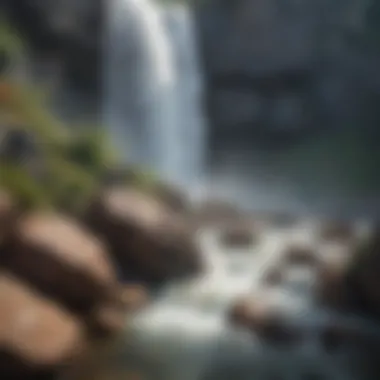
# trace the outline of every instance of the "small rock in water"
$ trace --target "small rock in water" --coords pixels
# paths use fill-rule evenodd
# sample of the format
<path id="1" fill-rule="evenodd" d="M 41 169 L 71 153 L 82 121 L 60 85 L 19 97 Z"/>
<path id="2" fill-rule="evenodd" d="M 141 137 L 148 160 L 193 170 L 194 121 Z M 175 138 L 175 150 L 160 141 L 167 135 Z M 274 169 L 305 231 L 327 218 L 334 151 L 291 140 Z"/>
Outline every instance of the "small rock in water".
<path id="1" fill-rule="evenodd" d="M 278 309 L 263 299 L 248 299 L 239 301 L 232 309 L 229 316 L 230 321 L 235 325 L 245 327 L 265 343 L 279 345 L 293 345 L 301 342 L 304 337 L 304 335 L 302 331 L 287 325 L 280 313 Z"/>
<path id="2" fill-rule="evenodd" d="M 283 228 L 293 227 L 299 220 L 299 219 L 296 215 L 289 213 L 284 212 L 282 213 L 275 213 L 271 215 L 268 216 L 268 220 L 272 226 L 276 227 Z"/>
<path id="3" fill-rule="evenodd" d="M 341 309 L 347 306 L 348 296 L 346 282 L 346 277 L 348 270 L 348 259 L 344 257 L 333 258 L 331 257 L 323 261 L 318 271 L 317 286 L 317 298 L 322 305 L 330 307 L 334 309 Z"/>
<path id="4" fill-rule="evenodd" d="M 256 242 L 257 238 L 257 231 L 255 231 L 253 224 L 249 223 L 239 223 L 235 222 L 228 226 L 221 227 L 221 242 L 224 247 L 231 248 L 248 248 Z"/>
<path id="5" fill-rule="evenodd" d="M 343 242 L 351 240 L 354 236 L 355 230 L 354 224 L 348 221 L 329 221 L 322 224 L 320 235 L 321 239 L 327 241 L 341 241 Z"/>
<path id="6" fill-rule="evenodd" d="M 354 291 L 359 305 L 365 309 L 364 311 L 376 318 L 380 317 L 380 245 L 380 235 L 378 231 L 366 243 L 359 247 L 353 258 L 353 264 L 350 273 L 350 283 L 352 291 Z"/>
<path id="7" fill-rule="evenodd" d="M 274 267 L 276 268 L 271 268 L 266 274 L 264 277 L 264 284 L 268 286 L 278 286 L 282 284 L 284 279 L 284 275 L 281 269 L 281 267 Z"/>
<path id="8" fill-rule="evenodd" d="M 317 266 L 319 261 L 316 253 L 311 247 L 300 245 L 292 245 L 285 250 L 284 256 L 285 262 L 290 265 L 295 265 Z"/>

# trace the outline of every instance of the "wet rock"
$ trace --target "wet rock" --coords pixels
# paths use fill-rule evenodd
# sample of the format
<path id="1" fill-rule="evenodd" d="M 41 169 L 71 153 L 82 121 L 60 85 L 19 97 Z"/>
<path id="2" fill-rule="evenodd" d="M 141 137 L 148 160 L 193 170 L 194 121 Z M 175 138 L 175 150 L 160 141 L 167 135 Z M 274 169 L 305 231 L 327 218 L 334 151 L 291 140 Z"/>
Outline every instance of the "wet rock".
<path id="1" fill-rule="evenodd" d="M 265 275 L 263 281 L 264 279 L 264 285 L 269 286 L 269 287 L 281 285 L 284 279 L 284 275 L 281 269 L 283 268 L 276 267 L 275 268 L 271 268 Z"/>
<path id="2" fill-rule="evenodd" d="M 356 307 L 367 313 L 378 318 L 380 317 L 380 242 L 380 235 L 377 230 L 371 239 L 358 248 L 352 261 L 348 278 L 349 288 L 353 295 L 352 297 Z"/>
<path id="3" fill-rule="evenodd" d="M 250 331 L 265 343 L 280 345 L 292 345 L 300 342 L 304 337 L 301 331 L 287 325 L 281 316 L 278 309 L 262 298 L 242 300 L 236 303 L 232 308 L 228 319 L 235 325 L 247 328 Z"/>
<path id="4" fill-rule="evenodd" d="M 4 243 L 4 251 L 1 264 L 27 281 L 42 292 L 58 300 L 76 312 L 86 313 L 93 307 L 107 297 L 110 291 L 116 284 L 116 275 L 103 246 L 99 241 L 70 219 L 50 213 L 32 213 L 19 219 Z"/>
<path id="5" fill-rule="evenodd" d="M 2 378 L 17 378 L 17 376 L 27 379 L 34 375 L 45 373 L 67 364 L 78 355 L 85 346 L 85 340 L 84 331 L 80 323 L 66 312 L 61 309 L 55 304 L 30 290 L 26 284 L 21 282 L 14 277 L 3 272 L 0 276 L 0 303 L 1 307 L 0 320 L 0 372 Z"/>
<path id="6" fill-rule="evenodd" d="M 349 262 L 347 257 L 335 257 L 325 258 L 318 270 L 317 287 L 317 298 L 321 304 L 336 309 L 347 308 L 349 296 L 346 280 Z"/>
<path id="7" fill-rule="evenodd" d="M 336 318 L 326 323 L 328 324 L 323 328 L 320 338 L 324 348 L 328 351 L 331 351 L 346 347 L 350 345 L 357 347 L 370 347 L 379 349 L 380 347 L 379 335 L 373 334 L 373 330 L 362 323 L 354 323 L 352 322 L 348 324 L 346 321 Z"/>
<path id="8" fill-rule="evenodd" d="M 347 344 L 350 337 L 353 338 L 353 332 L 349 329 L 345 328 L 341 323 L 336 323 L 332 322 L 328 323 L 322 331 L 320 337 L 323 348 L 328 352 L 334 351 L 338 349 Z"/>
<path id="9" fill-rule="evenodd" d="M 247 223 L 232 223 L 229 225 L 221 227 L 221 241 L 222 245 L 228 248 L 247 248 L 251 246 L 256 242 L 257 238 L 257 231 L 255 231 L 253 224 Z"/>
<path id="10" fill-rule="evenodd" d="M 311 266 L 313 267 L 318 265 L 319 261 L 316 252 L 310 247 L 305 245 L 299 244 L 291 244 L 286 250 L 284 254 L 284 259 L 286 264 L 290 265 L 303 266 Z"/>
<path id="11" fill-rule="evenodd" d="M 202 269 L 201 257 L 195 242 L 193 232 L 184 218 L 168 209 L 164 204 L 153 197 L 133 189 L 121 189 L 115 188 L 104 192 L 89 208 L 86 217 L 86 221 L 92 230 L 104 237 L 109 246 L 116 261 L 124 277 L 133 276 L 141 280 L 159 282 L 196 273 Z"/>
<path id="12" fill-rule="evenodd" d="M 267 216 L 267 221 L 273 226 L 279 228 L 286 228 L 293 227 L 299 220 L 298 216 L 295 215 L 290 213 L 282 212 L 277 212 L 279 213 L 275 213 L 268 215 Z"/>
<path id="13" fill-rule="evenodd" d="M 349 241 L 354 238 L 355 228 L 353 224 L 347 221 L 329 221 L 322 224 L 320 232 L 320 239 L 327 241 L 340 241 L 342 242 Z"/>

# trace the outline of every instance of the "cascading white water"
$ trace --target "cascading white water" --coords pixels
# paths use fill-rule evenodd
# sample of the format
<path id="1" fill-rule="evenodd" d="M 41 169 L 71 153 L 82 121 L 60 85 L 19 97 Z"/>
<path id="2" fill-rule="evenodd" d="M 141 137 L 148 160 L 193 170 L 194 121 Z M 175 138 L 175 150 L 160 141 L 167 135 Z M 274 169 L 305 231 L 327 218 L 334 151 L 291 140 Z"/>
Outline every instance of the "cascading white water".
<path id="1" fill-rule="evenodd" d="M 320 343 L 319 333 L 331 316 L 330 312 L 316 306 L 315 293 L 317 270 L 306 267 L 291 266 L 285 270 L 285 282 L 281 288 L 266 286 L 264 279 L 270 268 L 281 266 L 288 244 L 300 243 L 311 247 L 321 255 L 344 256 L 348 254 L 346 245 L 325 243 L 318 240 L 318 225 L 312 221 L 305 221 L 299 225 L 285 229 L 269 225 L 263 229 L 259 241 L 244 249 L 227 249 L 220 244 L 217 229 L 205 229 L 199 236 L 199 242 L 208 266 L 207 273 L 191 280 L 169 284 L 149 307 L 128 323 L 125 341 L 120 350 L 126 357 L 133 356 L 133 360 L 148 376 L 153 372 L 154 380 L 229 380 L 233 378 L 240 380 L 270 380 L 274 379 L 297 380 L 311 379 L 342 380 L 358 379 L 349 351 L 339 350 L 333 354 L 326 352 Z M 227 321 L 226 312 L 239 297 L 264 291 L 267 296 L 281 306 L 288 324 L 307 331 L 307 338 L 301 345 L 282 348 L 264 344 L 247 331 L 232 327 Z M 358 225 L 357 236 L 359 240 L 365 236 L 366 230 Z M 361 374 L 361 380 L 374 379 Z"/>
<path id="2" fill-rule="evenodd" d="M 165 8 L 165 21 L 170 39 L 173 49 L 177 76 L 176 85 L 176 98 L 177 124 L 179 132 L 179 149 L 181 150 L 179 167 L 180 171 L 180 180 L 181 184 L 195 191 L 203 182 L 205 160 L 206 140 L 206 123 L 202 108 L 203 92 L 203 77 L 197 49 L 196 37 L 194 27 L 192 15 L 188 8 L 182 5 L 176 5 Z"/>
<path id="3" fill-rule="evenodd" d="M 189 188 L 197 183 L 203 168 L 203 139 L 204 124 L 201 107 L 201 79 L 195 45 L 191 16 L 185 7 L 165 8 L 149 0 L 114 0 L 110 1 L 107 38 L 105 42 L 105 109 L 106 121 L 116 145 L 123 154 L 125 160 L 153 169 L 164 179 Z"/>

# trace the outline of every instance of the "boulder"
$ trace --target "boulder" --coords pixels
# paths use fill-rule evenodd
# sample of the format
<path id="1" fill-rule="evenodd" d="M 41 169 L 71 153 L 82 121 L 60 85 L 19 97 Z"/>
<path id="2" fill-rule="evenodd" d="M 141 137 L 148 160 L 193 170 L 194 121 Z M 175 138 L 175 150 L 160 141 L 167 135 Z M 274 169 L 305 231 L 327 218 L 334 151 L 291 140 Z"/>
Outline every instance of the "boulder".
<path id="1" fill-rule="evenodd" d="M 76 319 L 51 301 L 44 298 L 31 290 L 28 286 L 11 275 L 3 272 L 0 275 L 0 303 L 1 307 L 0 320 L 0 372 L 2 378 L 20 378 L 27 379 L 34 374 L 47 373 L 67 364 L 79 354 L 86 344 L 84 329 Z"/>
<path id="2" fill-rule="evenodd" d="M 4 243 L 3 256 L 1 260 L 1 264 L 20 277 L 26 280 L 45 294 L 57 299 L 71 309 L 77 312 L 86 312 L 96 305 L 103 301 L 117 284 L 115 272 L 104 247 L 100 242 L 72 220 L 68 218 L 50 213 L 39 213 L 35 212 L 19 219 Z"/>
<path id="3" fill-rule="evenodd" d="M 280 314 L 278 308 L 268 302 L 263 296 L 256 299 L 244 299 L 237 302 L 232 308 L 229 315 L 229 320 L 235 325 L 247 328 L 250 331 L 265 343 L 280 345 L 290 345 L 298 343 L 304 338 L 302 331 L 287 325 L 285 321 Z"/>
<path id="4" fill-rule="evenodd" d="M 201 256 L 194 240 L 193 232 L 185 219 L 167 208 L 164 204 L 153 197 L 133 189 L 113 188 L 105 191 L 89 207 L 86 216 L 86 222 L 91 229 L 102 236 L 108 244 L 117 263 L 124 277 L 136 277 L 140 280 L 159 282 L 196 273 L 202 268 Z"/>

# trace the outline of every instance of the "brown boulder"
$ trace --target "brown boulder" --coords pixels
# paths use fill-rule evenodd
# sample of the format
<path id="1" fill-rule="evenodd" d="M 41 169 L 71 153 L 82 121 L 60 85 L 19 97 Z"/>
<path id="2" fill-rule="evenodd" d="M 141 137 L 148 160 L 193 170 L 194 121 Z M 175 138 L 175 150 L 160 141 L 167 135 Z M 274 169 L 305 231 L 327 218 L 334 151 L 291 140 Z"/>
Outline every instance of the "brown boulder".
<path id="1" fill-rule="evenodd" d="M 287 325 L 279 313 L 278 309 L 262 297 L 255 299 L 251 299 L 241 300 L 233 306 L 229 315 L 229 320 L 235 325 L 247 328 L 250 331 L 265 342 L 272 344 L 289 345 L 299 343 L 304 337 L 301 331 Z"/>
<path id="2" fill-rule="evenodd" d="M 4 243 L 4 253 L 2 259 L 2 265 L 26 280 L 46 294 L 54 298 L 76 311 L 86 312 L 104 299 L 116 284 L 116 276 L 103 245 L 70 219 L 52 214 L 34 213 L 19 219 Z"/>
<path id="3" fill-rule="evenodd" d="M 85 338 L 83 329 L 79 322 L 52 302 L 33 292 L 26 285 L 10 275 L 4 273 L 0 274 L 0 303 L 1 307 L 0 320 L 0 369 L 1 377 L 27 375 L 35 372 L 45 372 L 67 364 L 69 360 L 75 358 L 85 346 Z"/>
<path id="4" fill-rule="evenodd" d="M 115 259 L 124 275 L 136 275 L 141 279 L 151 281 L 162 281 L 199 272 L 201 268 L 201 257 L 194 240 L 193 232 L 184 218 L 168 209 L 163 203 L 152 197 L 133 189 L 110 189 L 102 194 L 89 208 L 86 217 L 87 224 L 97 233 L 103 236 L 111 249 Z"/>

